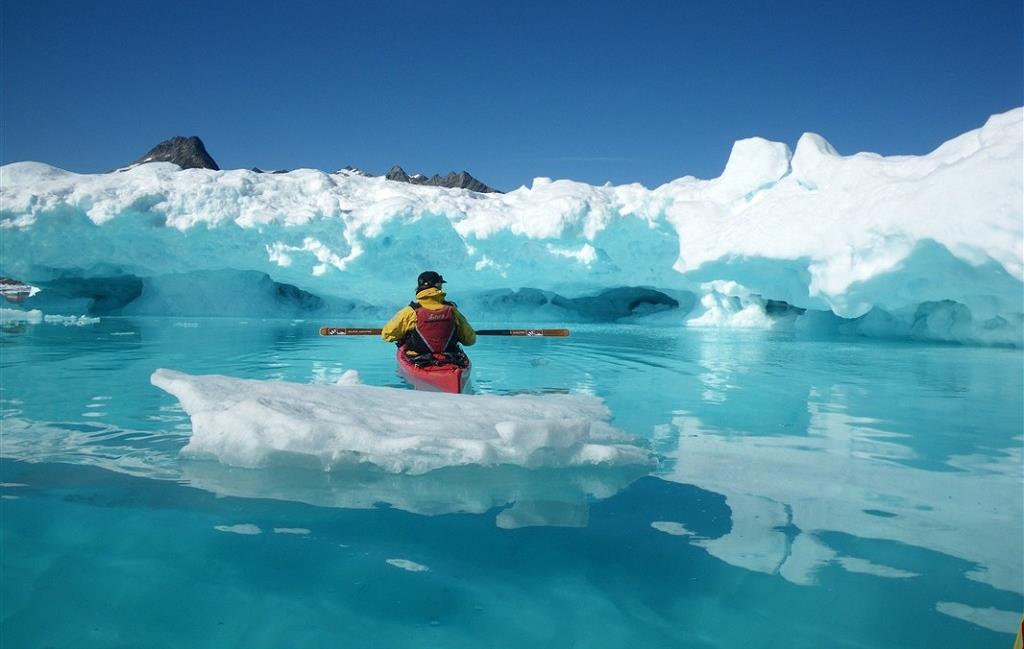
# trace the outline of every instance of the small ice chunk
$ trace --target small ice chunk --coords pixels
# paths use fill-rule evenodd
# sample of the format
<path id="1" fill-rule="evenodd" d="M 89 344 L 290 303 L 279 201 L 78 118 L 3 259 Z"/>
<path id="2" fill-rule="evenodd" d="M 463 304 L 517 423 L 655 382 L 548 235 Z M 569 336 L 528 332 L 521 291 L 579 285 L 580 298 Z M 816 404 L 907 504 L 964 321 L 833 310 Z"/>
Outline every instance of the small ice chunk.
<path id="1" fill-rule="evenodd" d="M 304 528 L 273 528 L 273 532 L 276 534 L 284 534 L 305 536 L 311 534 L 311 530 Z"/>
<path id="2" fill-rule="evenodd" d="M 362 383 L 360 375 L 358 371 L 351 369 L 345 371 L 337 381 L 336 384 L 346 386 L 355 385 L 359 385 Z"/>
<path id="3" fill-rule="evenodd" d="M 262 533 L 262 530 L 257 526 L 253 524 L 238 524 L 234 525 L 218 525 L 213 529 L 223 532 L 245 535 L 257 535 Z"/>
<path id="4" fill-rule="evenodd" d="M 651 523 L 651 527 L 661 532 L 675 536 L 693 536 L 694 532 L 688 530 L 685 526 L 678 522 L 666 521 L 655 521 Z"/>
<path id="5" fill-rule="evenodd" d="M 407 559 L 395 558 L 391 559 L 387 559 L 386 563 L 395 567 L 412 572 L 422 572 L 429 571 L 429 567 L 412 561 Z"/>
<path id="6" fill-rule="evenodd" d="M 90 317 L 85 315 L 75 316 L 45 315 L 43 319 L 45 323 L 56 324 L 61 324 L 65 326 L 83 326 L 96 324 L 100 322 L 100 317 Z"/>

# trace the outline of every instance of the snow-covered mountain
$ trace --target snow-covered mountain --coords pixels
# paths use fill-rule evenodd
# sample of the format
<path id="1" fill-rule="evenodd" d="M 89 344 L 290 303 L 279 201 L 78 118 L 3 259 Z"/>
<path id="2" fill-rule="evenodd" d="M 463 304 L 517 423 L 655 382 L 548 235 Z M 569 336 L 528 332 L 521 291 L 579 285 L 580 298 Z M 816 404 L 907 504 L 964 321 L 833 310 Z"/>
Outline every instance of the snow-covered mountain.
<path id="1" fill-rule="evenodd" d="M 786 144 L 753 138 L 736 142 L 722 176 L 707 181 L 687 176 L 651 190 L 639 185 L 603 186 L 543 178 L 503 195 L 391 182 L 384 178 L 301 170 L 278 174 L 185 169 L 166 163 L 142 164 L 120 173 L 81 176 L 33 161 L 0 166 L 0 274 L 43 288 L 24 305 L 58 313 L 183 313 L 288 315 L 386 312 L 410 299 L 414 276 L 428 267 L 443 272 L 459 305 L 476 311 L 476 318 L 529 320 L 646 318 L 689 325 L 775 327 L 1020 345 L 1024 306 L 1022 238 L 1022 109 L 1014 109 L 922 156 L 840 155 L 821 135 L 804 134 L 792 152 Z"/>
<path id="2" fill-rule="evenodd" d="M 332 173 L 347 176 L 373 177 L 373 175 L 361 169 L 349 165 L 339 169 Z"/>

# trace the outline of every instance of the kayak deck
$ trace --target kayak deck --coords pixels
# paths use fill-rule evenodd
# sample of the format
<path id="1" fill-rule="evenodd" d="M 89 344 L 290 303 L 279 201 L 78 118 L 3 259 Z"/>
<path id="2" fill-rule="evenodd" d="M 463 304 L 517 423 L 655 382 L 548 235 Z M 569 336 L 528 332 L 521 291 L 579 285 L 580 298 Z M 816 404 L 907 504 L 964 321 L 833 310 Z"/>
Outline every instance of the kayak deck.
<path id="1" fill-rule="evenodd" d="M 451 393 L 462 393 L 469 380 L 472 364 L 468 357 L 464 354 L 465 364 L 448 363 L 419 365 L 411 361 L 403 348 L 398 348 L 396 358 L 399 374 L 417 389 L 434 390 Z"/>

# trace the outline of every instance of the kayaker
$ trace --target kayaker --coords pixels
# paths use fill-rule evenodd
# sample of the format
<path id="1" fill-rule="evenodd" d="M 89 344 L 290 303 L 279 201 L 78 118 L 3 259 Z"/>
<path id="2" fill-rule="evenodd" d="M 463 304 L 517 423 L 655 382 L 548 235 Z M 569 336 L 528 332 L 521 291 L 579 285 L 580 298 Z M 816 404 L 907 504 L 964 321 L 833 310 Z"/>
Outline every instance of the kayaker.
<path id="1" fill-rule="evenodd" d="M 458 344 L 473 345 L 476 341 L 476 333 L 454 304 L 445 300 L 446 294 L 441 288 L 445 281 L 436 271 L 425 271 L 418 276 L 415 297 L 415 301 L 404 307 L 382 328 L 382 340 L 399 344 L 411 358 L 429 355 L 436 360 L 449 359 L 456 363 L 462 354 Z"/>

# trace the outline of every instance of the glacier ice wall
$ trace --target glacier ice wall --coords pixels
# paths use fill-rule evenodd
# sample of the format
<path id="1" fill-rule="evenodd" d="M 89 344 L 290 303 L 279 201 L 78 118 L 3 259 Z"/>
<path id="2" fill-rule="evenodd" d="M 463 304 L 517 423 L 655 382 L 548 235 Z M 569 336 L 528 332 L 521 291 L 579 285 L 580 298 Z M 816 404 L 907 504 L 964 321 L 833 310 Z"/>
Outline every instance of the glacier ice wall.
<path id="1" fill-rule="evenodd" d="M 385 180 L 307 170 L 271 175 L 244 171 L 182 170 L 168 163 L 147 164 L 119 173 L 81 176 L 32 161 L 0 166 L 0 273 L 45 289 L 31 300 L 67 311 L 71 300 L 92 313 L 106 296 L 70 291 L 67 283 L 102 278 L 124 294 L 126 277 L 139 282 L 135 297 L 109 312 L 157 314 L 179 310 L 274 315 L 351 312 L 369 305 L 388 309 L 409 299 L 414 275 L 427 267 L 442 271 L 460 301 L 496 309 L 550 315 L 607 313 L 628 317 L 650 313 L 664 320 L 665 298 L 646 301 L 631 293 L 605 309 L 570 302 L 621 287 L 654 287 L 677 303 L 675 319 L 705 326 L 774 326 L 783 321 L 798 328 L 1016 343 L 1021 336 L 1024 266 L 1022 255 L 1022 109 L 1014 109 L 922 156 L 840 155 L 822 136 L 805 133 L 792 153 L 787 145 L 750 137 L 735 144 L 722 176 L 709 180 L 684 177 L 654 189 L 633 185 L 599 187 L 566 180 L 535 179 L 532 185 L 501 195 L 406 185 Z"/>

